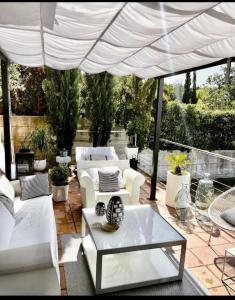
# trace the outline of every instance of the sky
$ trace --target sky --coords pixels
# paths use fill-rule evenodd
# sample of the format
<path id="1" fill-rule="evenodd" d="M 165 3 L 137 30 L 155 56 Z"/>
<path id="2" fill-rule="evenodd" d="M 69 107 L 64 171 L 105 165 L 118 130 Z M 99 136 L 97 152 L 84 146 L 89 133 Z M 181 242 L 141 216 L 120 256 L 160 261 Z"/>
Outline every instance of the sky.
<path id="1" fill-rule="evenodd" d="M 197 71 L 196 73 L 197 77 L 197 86 L 199 86 L 203 85 L 206 81 L 208 77 L 209 76 L 216 73 L 220 73 L 221 67 L 222 66 L 216 66 L 214 67 L 213 67 Z M 172 77 L 165 78 L 164 82 L 168 84 L 180 83 L 184 84 L 185 78 L 185 74 L 181 74 L 181 75 L 172 76 Z"/>

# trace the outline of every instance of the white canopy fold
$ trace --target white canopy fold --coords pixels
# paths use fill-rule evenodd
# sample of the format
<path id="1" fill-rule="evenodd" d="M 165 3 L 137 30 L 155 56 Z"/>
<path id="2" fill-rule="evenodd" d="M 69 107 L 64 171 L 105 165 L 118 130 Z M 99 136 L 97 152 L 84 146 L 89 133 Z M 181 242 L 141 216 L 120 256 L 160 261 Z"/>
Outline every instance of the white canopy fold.
<path id="1" fill-rule="evenodd" d="M 0 50 L 11 61 L 31 67 L 46 65 L 60 70 L 79 68 L 88 73 L 96 73 L 107 71 L 114 75 L 124 75 L 133 74 L 142 78 L 151 78 L 212 63 L 228 57 L 235 57 L 235 3 L 231 2 L 53 2 L 0 2 Z"/>

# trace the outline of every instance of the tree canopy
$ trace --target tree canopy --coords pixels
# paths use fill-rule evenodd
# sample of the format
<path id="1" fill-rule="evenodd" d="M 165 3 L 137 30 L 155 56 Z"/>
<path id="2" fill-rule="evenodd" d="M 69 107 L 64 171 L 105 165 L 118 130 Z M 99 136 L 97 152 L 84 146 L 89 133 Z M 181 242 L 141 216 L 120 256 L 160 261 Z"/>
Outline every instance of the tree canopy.
<path id="1" fill-rule="evenodd" d="M 43 83 L 44 90 L 46 94 L 47 98 L 47 112 L 48 120 L 51 126 L 52 131 L 56 137 L 57 149 L 61 150 L 64 148 L 68 150 L 70 155 L 74 138 L 75 138 L 79 114 L 79 89 L 80 73 L 78 69 L 64 70 L 66 71 L 55 70 L 48 67 L 46 69 L 46 77 Z"/>
<path id="2" fill-rule="evenodd" d="M 96 74 L 84 74 L 82 78 L 81 96 L 85 110 L 85 114 L 90 122 L 90 137 L 93 143 L 93 147 L 99 146 L 103 146 L 107 145 L 109 139 L 115 115 L 116 106 L 114 96 L 114 80 L 112 75 L 106 72 Z"/>

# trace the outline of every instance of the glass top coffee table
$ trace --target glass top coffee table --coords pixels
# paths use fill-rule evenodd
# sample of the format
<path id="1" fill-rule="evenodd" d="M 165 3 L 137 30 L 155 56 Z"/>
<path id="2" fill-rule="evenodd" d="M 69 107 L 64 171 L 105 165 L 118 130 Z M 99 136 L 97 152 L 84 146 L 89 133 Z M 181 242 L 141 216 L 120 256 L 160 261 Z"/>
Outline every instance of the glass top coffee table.
<path id="1" fill-rule="evenodd" d="M 106 216 L 97 216 L 95 213 L 95 208 L 84 208 L 82 211 L 82 246 L 89 268 L 93 282 L 96 294 L 98 294 L 161 283 L 182 279 L 183 275 L 186 246 L 186 239 L 171 226 L 165 219 L 152 209 L 151 205 L 132 205 L 124 207 L 124 218 L 118 230 L 114 232 L 106 232 L 101 229 L 92 226 L 95 222 L 106 223 Z M 179 244 L 181 252 L 179 261 L 175 258 L 171 247 Z"/>

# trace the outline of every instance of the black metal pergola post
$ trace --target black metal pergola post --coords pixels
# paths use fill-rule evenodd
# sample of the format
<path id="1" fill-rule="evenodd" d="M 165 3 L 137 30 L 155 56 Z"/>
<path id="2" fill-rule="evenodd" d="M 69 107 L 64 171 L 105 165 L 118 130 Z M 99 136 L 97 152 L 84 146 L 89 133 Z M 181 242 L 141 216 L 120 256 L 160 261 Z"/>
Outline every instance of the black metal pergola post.
<path id="1" fill-rule="evenodd" d="M 160 78 L 159 80 L 158 78 L 158 85 L 157 98 L 154 103 L 155 107 L 155 111 L 154 120 L 155 120 L 154 125 L 154 143 L 153 156 L 152 161 L 153 171 L 151 179 L 151 187 L 150 200 L 156 200 L 155 194 L 156 194 L 157 174 L 158 162 L 158 158 L 160 142 L 161 124 L 162 108 L 163 94 L 164 78 Z"/>
<path id="2" fill-rule="evenodd" d="M 228 84 L 230 83 L 230 79 L 231 65 L 232 59 L 230 58 L 228 58 L 227 63 L 227 69 L 225 79 L 225 83 Z"/>
<path id="3" fill-rule="evenodd" d="M 9 93 L 8 86 L 8 61 L 5 57 L 1 55 L 1 67 L 2 87 L 3 107 L 3 116 L 4 136 L 5 160 L 5 170 L 6 176 L 10 181 L 11 179 L 11 140 L 10 119 L 10 112 L 11 110 Z"/>

